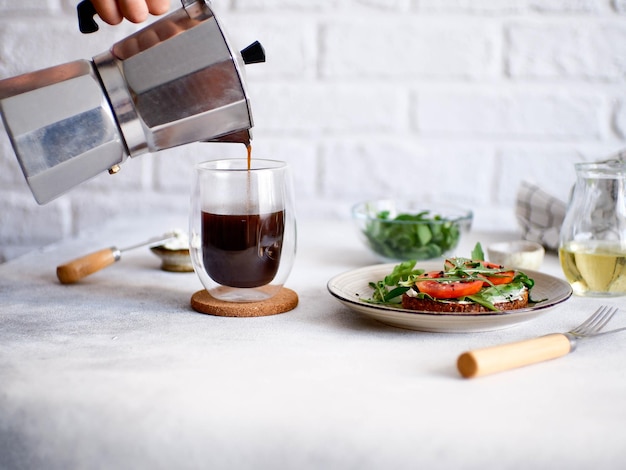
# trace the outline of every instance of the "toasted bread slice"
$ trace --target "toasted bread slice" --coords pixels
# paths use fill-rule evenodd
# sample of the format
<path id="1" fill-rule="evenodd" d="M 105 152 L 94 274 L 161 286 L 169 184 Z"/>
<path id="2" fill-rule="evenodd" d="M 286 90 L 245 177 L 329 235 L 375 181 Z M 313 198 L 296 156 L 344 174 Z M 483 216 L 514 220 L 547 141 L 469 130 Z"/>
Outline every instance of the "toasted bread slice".
<path id="1" fill-rule="evenodd" d="M 409 296 L 405 293 L 402 297 L 402 307 L 409 310 L 424 311 L 436 313 L 492 313 L 494 312 L 479 304 L 473 302 L 452 300 L 440 300 L 422 299 Z M 520 295 L 521 297 L 510 301 L 493 304 L 500 311 L 519 309 L 527 307 L 529 296 L 528 289 L 524 288 Z"/>

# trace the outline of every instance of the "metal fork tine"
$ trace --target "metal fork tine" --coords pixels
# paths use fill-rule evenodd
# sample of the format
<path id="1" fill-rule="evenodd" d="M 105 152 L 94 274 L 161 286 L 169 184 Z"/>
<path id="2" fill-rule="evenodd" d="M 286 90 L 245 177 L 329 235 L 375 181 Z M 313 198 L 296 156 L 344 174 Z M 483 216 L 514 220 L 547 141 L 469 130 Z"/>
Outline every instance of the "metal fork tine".
<path id="1" fill-rule="evenodd" d="M 578 334 L 584 331 L 603 313 L 607 306 L 603 306 L 599 308 L 589 317 L 581 324 L 572 330 L 571 331 L 572 334 Z"/>
<path id="2" fill-rule="evenodd" d="M 617 308 L 610 308 L 606 313 L 606 314 L 602 320 L 597 323 L 594 329 L 594 332 L 597 332 L 603 329 L 613 317 L 617 311 Z"/>
<path id="3" fill-rule="evenodd" d="M 588 333 L 596 331 L 596 330 L 599 326 L 603 322 L 607 315 L 607 308 L 609 307 L 602 307 L 602 311 L 595 315 L 592 322 L 589 323 L 584 329 L 584 333 Z"/>
<path id="4" fill-rule="evenodd" d="M 606 306 L 602 306 L 583 323 L 571 331 L 572 334 L 577 335 L 591 335 L 597 333 L 605 327 L 619 309 L 616 308 L 610 308 Z"/>

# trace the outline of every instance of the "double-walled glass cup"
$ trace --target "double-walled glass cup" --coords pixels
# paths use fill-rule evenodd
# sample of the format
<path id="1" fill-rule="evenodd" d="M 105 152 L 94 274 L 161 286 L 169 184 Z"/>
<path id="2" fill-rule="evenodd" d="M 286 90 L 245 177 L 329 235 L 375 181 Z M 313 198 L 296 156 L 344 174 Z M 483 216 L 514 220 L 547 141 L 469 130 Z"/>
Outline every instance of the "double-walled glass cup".
<path id="1" fill-rule="evenodd" d="M 193 266 L 203 285 L 210 295 L 219 300 L 235 302 L 254 302 L 266 300 L 278 293 L 283 286 L 292 268 L 296 249 L 296 227 L 291 174 L 288 164 L 279 161 L 252 159 L 248 168 L 248 159 L 228 159 L 203 162 L 197 165 L 190 217 L 190 250 Z"/>

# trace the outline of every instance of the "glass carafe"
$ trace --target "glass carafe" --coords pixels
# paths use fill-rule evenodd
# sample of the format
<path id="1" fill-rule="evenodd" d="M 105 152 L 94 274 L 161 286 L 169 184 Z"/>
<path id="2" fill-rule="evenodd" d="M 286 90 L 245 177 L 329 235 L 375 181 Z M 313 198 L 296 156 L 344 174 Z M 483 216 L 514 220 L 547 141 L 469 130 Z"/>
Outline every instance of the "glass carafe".
<path id="1" fill-rule="evenodd" d="M 560 232 L 559 257 L 563 271 L 575 294 L 587 296 L 611 296 L 626 295 L 626 162 L 622 160 L 613 160 L 604 162 L 576 164 L 577 182 Z"/>

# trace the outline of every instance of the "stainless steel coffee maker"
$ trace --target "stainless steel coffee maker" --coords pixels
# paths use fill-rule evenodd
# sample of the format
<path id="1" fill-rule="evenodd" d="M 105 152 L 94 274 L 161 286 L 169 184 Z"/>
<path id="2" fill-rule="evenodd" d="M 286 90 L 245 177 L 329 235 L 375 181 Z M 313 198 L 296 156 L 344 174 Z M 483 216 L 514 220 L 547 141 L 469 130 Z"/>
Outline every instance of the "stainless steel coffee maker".
<path id="1" fill-rule="evenodd" d="M 104 171 L 117 172 L 126 158 L 194 142 L 205 141 L 235 142 L 249 144 L 253 124 L 243 65 L 266 60 L 262 46 L 257 41 L 239 53 L 232 49 L 220 24 L 208 2 L 204 0 L 182 0 L 182 8 L 172 12 L 114 45 L 110 50 L 87 60 L 79 60 L 0 81 L 0 113 L 23 172 L 37 202 L 42 205 Z M 98 28 L 93 18 L 95 10 L 89 1 L 84 1 L 77 7 L 81 32 L 92 32 Z"/>

